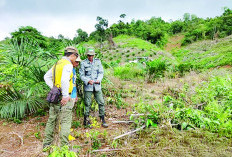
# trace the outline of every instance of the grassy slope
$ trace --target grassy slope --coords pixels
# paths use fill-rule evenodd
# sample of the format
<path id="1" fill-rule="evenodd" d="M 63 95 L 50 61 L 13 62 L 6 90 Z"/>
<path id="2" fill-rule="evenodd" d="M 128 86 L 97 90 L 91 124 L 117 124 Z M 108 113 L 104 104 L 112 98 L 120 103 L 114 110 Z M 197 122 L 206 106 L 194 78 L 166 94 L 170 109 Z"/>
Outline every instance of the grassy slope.
<path id="1" fill-rule="evenodd" d="M 128 62 L 135 59 L 137 57 L 149 57 L 150 60 L 161 57 L 161 58 L 174 61 L 175 60 L 173 56 L 168 52 L 166 52 L 149 42 L 135 37 L 133 37 L 126 35 L 120 35 L 120 36 L 113 38 L 113 39 L 117 46 L 113 48 L 110 49 L 108 43 L 106 42 L 103 43 L 103 47 L 101 51 L 106 62 L 119 61 L 122 63 Z M 96 48 L 100 45 L 92 41 L 91 41 L 84 44 L 82 44 L 86 47 L 90 47 L 92 46 Z"/>
<path id="2" fill-rule="evenodd" d="M 221 39 L 220 38 L 217 42 L 211 40 L 201 41 L 191 44 L 181 49 L 176 49 L 172 51 L 172 53 L 177 59 L 180 62 L 188 63 L 193 65 L 196 69 L 201 68 L 209 68 L 226 65 L 232 65 L 232 36 L 228 36 L 228 37 Z"/>
<path id="3" fill-rule="evenodd" d="M 185 47 L 173 49 L 170 53 L 161 49 L 147 41 L 138 38 L 125 35 L 121 35 L 113 39 L 117 46 L 114 48 L 109 49 L 108 43 L 106 41 L 101 51 L 106 62 L 112 62 L 117 61 L 123 63 L 133 60 L 137 57 L 149 57 L 150 60 L 160 57 L 169 61 L 169 63 L 177 64 L 180 63 L 187 63 L 193 65 L 193 67 L 197 69 L 200 68 L 209 68 L 226 65 L 232 65 L 232 36 L 227 37 L 216 41 L 209 40 L 201 41 L 191 44 Z M 91 46 L 98 47 L 98 44 L 92 41 L 84 44 L 86 46 Z"/>

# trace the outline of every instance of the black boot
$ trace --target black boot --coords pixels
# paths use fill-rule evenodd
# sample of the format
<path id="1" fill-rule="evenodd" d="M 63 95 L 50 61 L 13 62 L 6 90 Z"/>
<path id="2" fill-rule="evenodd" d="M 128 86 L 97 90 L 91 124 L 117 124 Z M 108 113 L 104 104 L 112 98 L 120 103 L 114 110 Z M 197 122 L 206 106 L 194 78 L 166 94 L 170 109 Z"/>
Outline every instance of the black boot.
<path id="1" fill-rule="evenodd" d="M 84 116 L 84 120 L 83 124 L 85 128 L 90 128 L 91 130 L 92 126 L 91 124 L 92 124 L 88 116 Z"/>
<path id="2" fill-rule="evenodd" d="M 104 117 L 105 116 L 100 116 L 100 120 L 102 121 L 102 127 L 107 128 L 108 126 L 108 125 L 105 120 Z"/>

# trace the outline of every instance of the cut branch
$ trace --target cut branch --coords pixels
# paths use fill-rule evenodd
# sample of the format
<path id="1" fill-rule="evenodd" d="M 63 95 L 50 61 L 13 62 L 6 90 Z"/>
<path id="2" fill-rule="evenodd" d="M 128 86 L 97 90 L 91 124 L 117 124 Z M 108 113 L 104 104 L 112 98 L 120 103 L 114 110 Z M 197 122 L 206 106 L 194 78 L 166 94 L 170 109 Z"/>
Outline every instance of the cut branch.
<path id="1" fill-rule="evenodd" d="M 112 121 L 112 123 L 134 123 L 134 121 Z"/>
<path id="2" fill-rule="evenodd" d="M 21 145 L 22 147 L 23 143 L 23 137 L 18 134 L 14 132 L 10 133 L 10 134 L 18 136 L 19 140 L 20 138 Z"/>
<path id="3" fill-rule="evenodd" d="M 138 147 L 134 148 L 130 148 L 116 149 L 104 149 L 94 150 L 91 152 L 104 152 L 117 151 L 129 150 L 136 149 L 140 149 L 145 147 L 137 148 Z M 155 147 L 150 147 L 147 149 L 153 149 L 157 147 Z M 164 147 L 164 149 L 165 149 L 165 148 Z"/>
<path id="4" fill-rule="evenodd" d="M 143 126 L 137 129 L 126 133 L 116 137 L 113 139 L 115 140 L 120 138 L 134 133 L 141 130 L 146 127 L 144 124 Z"/>
<path id="5" fill-rule="evenodd" d="M 126 150 L 137 149 L 135 148 L 126 148 L 122 149 L 104 149 L 94 150 L 91 152 L 104 152 L 115 151 L 119 151 Z"/>
<path id="6" fill-rule="evenodd" d="M 147 116 L 152 114 L 131 114 L 131 116 Z"/>

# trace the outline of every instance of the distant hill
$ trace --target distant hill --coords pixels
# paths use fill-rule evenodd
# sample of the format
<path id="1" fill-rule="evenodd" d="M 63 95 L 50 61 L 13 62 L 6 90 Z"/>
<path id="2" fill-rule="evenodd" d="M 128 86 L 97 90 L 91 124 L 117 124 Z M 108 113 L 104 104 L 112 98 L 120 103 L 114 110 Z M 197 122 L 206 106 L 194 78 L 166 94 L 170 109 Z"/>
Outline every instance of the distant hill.
<path id="1" fill-rule="evenodd" d="M 193 43 L 185 47 L 175 49 L 171 51 L 172 55 L 175 56 L 176 60 L 181 63 L 191 64 L 193 68 L 198 69 L 207 68 L 211 68 L 219 66 L 230 65 L 231 67 L 232 63 L 232 35 L 229 36 L 224 38 L 223 38 L 215 40 L 204 40 Z"/>
<path id="2" fill-rule="evenodd" d="M 120 35 L 113 39 L 117 46 L 113 48 L 109 48 L 108 42 L 104 42 L 103 45 L 104 45 L 101 51 L 102 54 L 104 58 L 104 61 L 109 62 L 117 61 L 123 64 L 127 62 L 132 61 L 138 57 L 148 57 L 149 61 L 160 57 L 167 60 L 175 60 L 171 53 L 168 52 L 163 50 L 155 45 L 147 41 L 143 40 L 142 39 L 126 35 Z M 96 43 L 91 41 L 84 44 L 85 47 L 93 46 L 93 47 L 97 48 L 100 46 Z"/>
<path id="3" fill-rule="evenodd" d="M 120 64 L 124 64 L 127 62 L 135 60 L 136 57 L 148 57 L 150 61 L 160 57 L 166 60 L 173 64 L 185 64 L 195 69 L 210 68 L 220 66 L 228 65 L 232 65 L 232 35 L 227 37 L 215 40 L 206 40 L 198 41 L 187 46 L 181 46 L 180 43 L 183 38 L 183 35 L 179 34 L 170 38 L 170 40 L 164 50 L 149 42 L 138 38 L 126 35 L 121 35 L 113 39 L 117 46 L 113 48 L 109 48 L 108 42 L 104 42 L 101 51 L 105 62 L 116 62 Z M 85 48 L 86 47 L 92 46 L 99 49 L 99 44 L 91 41 L 84 44 Z"/>

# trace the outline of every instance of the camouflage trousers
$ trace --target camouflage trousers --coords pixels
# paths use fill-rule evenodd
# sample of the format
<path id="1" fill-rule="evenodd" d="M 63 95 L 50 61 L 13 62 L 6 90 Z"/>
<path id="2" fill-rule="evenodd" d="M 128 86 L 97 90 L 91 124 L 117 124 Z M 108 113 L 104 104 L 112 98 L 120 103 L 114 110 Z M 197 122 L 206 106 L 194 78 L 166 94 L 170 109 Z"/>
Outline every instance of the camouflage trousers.
<path id="1" fill-rule="evenodd" d="M 59 138 L 61 146 L 67 145 L 69 144 L 68 137 L 70 133 L 71 124 L 72 120 L 72 109 L 74 105 L 75 101 L 75 99 L 71 99 L 66 105 L 61 107 L 61 105 L 59 104 L 50 104 L 49 117 L 46 125 L 45 132 L 45 138 L 43 142 L 43 144 L 44 146 L 52 144 L 52 143 L 54 139 L 54 132 L 56 128 L 57 130 L 55 131 L 59 133 Z M 58 142 L 57 144 L 59 144 Z"/>
<path id="2" fill-rule="evenodd" d="M 92 95 L 94 95 L 94 97 L 99 107 L 99 116 L 104 116 L 105 113 L 104 102 L 102 91 L 101 90 L 99 91 L 85 91 L 84 93 L 85 109 L 84 114 L 85 116 L 89 116 L 89 114 L 92 102 Z"/>

